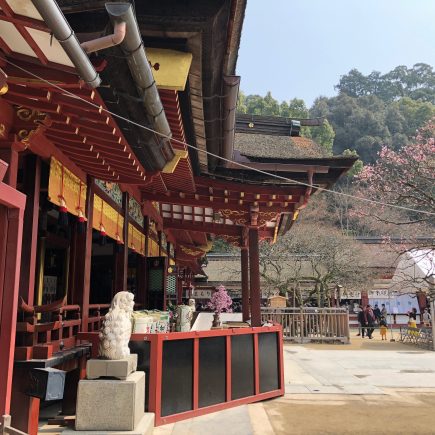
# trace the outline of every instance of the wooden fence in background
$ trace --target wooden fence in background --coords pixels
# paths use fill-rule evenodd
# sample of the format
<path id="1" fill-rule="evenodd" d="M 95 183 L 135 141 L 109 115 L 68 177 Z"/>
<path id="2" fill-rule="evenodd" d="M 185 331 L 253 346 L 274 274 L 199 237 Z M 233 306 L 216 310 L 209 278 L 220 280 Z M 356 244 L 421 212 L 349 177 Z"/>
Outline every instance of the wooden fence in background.
<path id="1" fill-rule="evenodd" d="M 349 322 L 349 314 L 346 308 L 322 308 L 310 307 L 296 308 L 292 307 L 286 308 L 269 308 L 261 308 L 262 322 L 266 321 L 282 325 L 284 340 L 302 343 L 311 342 L 337 342 L 350 343 Z"/>

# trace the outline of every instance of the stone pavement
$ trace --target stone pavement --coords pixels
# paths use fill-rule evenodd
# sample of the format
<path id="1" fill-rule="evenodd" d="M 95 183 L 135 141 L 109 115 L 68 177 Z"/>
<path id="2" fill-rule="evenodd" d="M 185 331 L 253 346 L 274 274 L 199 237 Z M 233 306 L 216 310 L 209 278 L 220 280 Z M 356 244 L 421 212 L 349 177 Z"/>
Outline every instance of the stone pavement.
<path id="1" fill-rule="evenodd" d="M 340 434 L 435 434 L 435 424 L 432 419 L 433 407 L 435 403 L 435 352 L 426 351 L 396 342 L 363 339 L 353 336 L 351 345 L 285 345 L 284 354 L 286 393 L 284 397 L 231 409 L 159 427 L 154 430 L 155 435 L 223 435 Z"/>
<path id="2" fill-rule="evenodd" d="M 259 403 L 245 405 L 163 426 L 154 429 L 154 435 L 274 435 L 297 434 L 309 435 L 338 434 L 366 435 L 371 434 L 411 435 L 415 434 L 424 435 L 435 434 L 435 421 L 432 416 L 435 405 L 435 352 L 426 351 L 396 342 L 362 339 L 353 335 L 351 345 L 312 344 L 284 346 L 285 382 L 286 396 Z M 46 426 L 39 431 L 47 435 L 60 433 L 59 429 Z"/>

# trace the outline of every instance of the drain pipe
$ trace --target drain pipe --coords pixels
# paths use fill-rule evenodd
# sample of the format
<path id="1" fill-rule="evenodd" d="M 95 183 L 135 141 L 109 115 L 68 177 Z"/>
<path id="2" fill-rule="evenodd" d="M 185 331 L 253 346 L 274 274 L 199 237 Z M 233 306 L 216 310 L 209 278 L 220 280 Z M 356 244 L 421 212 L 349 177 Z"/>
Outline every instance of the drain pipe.
<path id="1" fill-rule="evenodd" d="M 79 75 L 90 87 L 95 88 L 100 85 L 101 79 L 81 46 L 77 38 L 55 0 L 32 0 L 33 4 L 43 19 L 46 24 L 67 54 L 73 64 Z"/>
<path id="2" fill-rule="evenodd" d="M 124 40 L 126 32 L 126 22 L 117 22 L 114 27 L 114 33 L 100 38 L 88 41 L 81 43 L 81 47 L 89 54 L 97 51 L 112 47 L 120 44 Z"/>
<path id="3" fill-rule="evenodd" d="M 223 81 L 223 90 L 225 96 L 223 102 L 223 157 L 229 160 L 233 160 L 234 148 L 234 142 L 236 118 L 236 109 L 240 83 L 240 76 L 224 76 Z M 222 166 L 228 167 L 230 162 L 224 161 Z"/>
<path id="4" fill-rule="evenodd" d="M 152 118 L 154 129 L 166 137 L 162 137 L 158 138 L 161 147 L 161 151 L 165 158 L 166 162 L 170 161 L 176 156 L 170 143 L 171 132 L 151 69 L 149 62 L 146 56 L 138 26 L 131 3 L 112 2 L 108 2 L 105 6 L 110 18 L 111 22 L 114 27 L 121 22 L 126 23 L 126 32 L 125 37 L 120 44 L 120 47 L 127 57 L 127 62 L 134 80 L 142 97 L 143 104 L 149 116 Z"/>

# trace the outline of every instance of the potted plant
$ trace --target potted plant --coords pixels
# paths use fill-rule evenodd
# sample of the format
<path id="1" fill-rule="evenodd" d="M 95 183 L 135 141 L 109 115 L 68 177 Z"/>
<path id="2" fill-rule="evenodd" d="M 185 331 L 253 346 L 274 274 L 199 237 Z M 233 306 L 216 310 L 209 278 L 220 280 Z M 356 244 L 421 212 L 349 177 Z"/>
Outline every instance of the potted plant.
<path id="1" fill-rule="evenodd" d="M 232 299 L 228 294 L 224 286 L 220 285 L 221 286 L 217 287 L 210 300 L 208 303 L 209 308 L 214 311 L 213 327 L 219 327 L 221 323 L 220 320 L 220 314 L 223 312 L 232 312 L 231 306 L 232 304 Z"/>

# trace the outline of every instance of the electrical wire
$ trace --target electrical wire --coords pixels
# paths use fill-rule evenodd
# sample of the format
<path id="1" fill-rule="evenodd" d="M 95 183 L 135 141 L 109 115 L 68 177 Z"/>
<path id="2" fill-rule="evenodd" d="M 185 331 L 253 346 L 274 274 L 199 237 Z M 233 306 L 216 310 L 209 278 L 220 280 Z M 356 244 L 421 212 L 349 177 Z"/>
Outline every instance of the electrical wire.
<path id="1" fill-rule="evenodd" d="M 253 168 L 248 165 L 228 159 L 206 150 L 204 150 L 180 140 L 173 138 L 125 117 L 115 113 L 101 106 L 71 92 L 54 83 L 53 83 L 26 69 L 6 58 L 0 57 L 0 60 L 4 61 L 25 73 L 59 90 L 72 98 L 79 100 L 112 116 L 162 137 L 200 152 L 237 166 L 240 168 L 259 173 L 266 176 L 309 188 L 314 188 L 317 190 L 354 199 L 363 202 L 407 211 L 431 216 L 435 216 L 434 212 L 416 209 L 409 207 L 393 204 L 353 195 L 321 187 L 317 185 L 303 182 L 268 172 L 257 168 Z"/>

